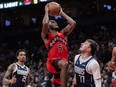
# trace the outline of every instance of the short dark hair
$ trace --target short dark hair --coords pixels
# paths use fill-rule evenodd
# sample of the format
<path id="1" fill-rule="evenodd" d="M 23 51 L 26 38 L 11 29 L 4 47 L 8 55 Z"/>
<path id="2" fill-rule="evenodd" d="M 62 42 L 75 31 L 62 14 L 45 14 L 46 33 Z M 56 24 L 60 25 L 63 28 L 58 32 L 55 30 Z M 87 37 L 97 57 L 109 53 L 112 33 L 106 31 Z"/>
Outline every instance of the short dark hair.
<path id="1" fill-rule="evenodd" d="M 16 54 L 16 58 L 18 56 L 20 52 L 25 52 L 27 58 L 27 51 L 24 49 L 20 49 L 18 50 L 17 50 Z"/>
<path id="2" fill-rule="evenodd" d="M 94 56 L 97 51 L 99 50 L 99 46 L 97 42 L 91 39 L 87 39 L 86 41 L 90 43 L 91 50 L 91 54 Z"/>

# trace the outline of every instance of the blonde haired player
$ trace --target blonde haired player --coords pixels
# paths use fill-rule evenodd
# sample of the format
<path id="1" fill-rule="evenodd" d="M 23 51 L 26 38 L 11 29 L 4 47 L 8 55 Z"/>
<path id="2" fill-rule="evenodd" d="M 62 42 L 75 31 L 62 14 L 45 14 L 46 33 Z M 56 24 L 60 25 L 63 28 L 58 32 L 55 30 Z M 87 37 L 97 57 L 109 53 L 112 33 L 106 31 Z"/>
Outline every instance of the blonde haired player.
<path id="1" fill-rule="evenodd" d="M 48 10 L 49 5 L 48 3 L 45 7 L 45 12 L 43 20 L 43 25 L 41 35 L 46 47 L 48 51 L 48 56 L 46 65 L 49 72 L 51 72 L 54 76 L 53 80 L 52 78 L 52 83 L 54 87 L 67 87 L 67 81 L 68 77 L 67 73 L 68 69 L 68 50 L 67 37 L 72 31 L 75 27 L 76 25 L 75 21 L 73 19 L 63 12 L 62 8 L 60 8 L 60 12 L 59 15 L 60 15 L 66 19 L 68 23 L 66 27 L 59 32 L 58 33 L 59 28 L 57 22 L 53 20 L 49 20 L 49 13 L 48 15 L 49 9 Z"/>
<path id="2" fill-rule="evenodd" d="M 75 73 L 73 81 L 73 83 L 72 87 L 101 87 L 101 80 L 100 67 L 98 63 L 94 58 L 94 55 L 98 48 L 98 44 L 93 40 L 92 39 L 88 39 L 83 43 L 82 43 L 80 48 L 79 51 L 80 49 L 80 54 L 76 55 L 74 61 L 74 69 Z"/>

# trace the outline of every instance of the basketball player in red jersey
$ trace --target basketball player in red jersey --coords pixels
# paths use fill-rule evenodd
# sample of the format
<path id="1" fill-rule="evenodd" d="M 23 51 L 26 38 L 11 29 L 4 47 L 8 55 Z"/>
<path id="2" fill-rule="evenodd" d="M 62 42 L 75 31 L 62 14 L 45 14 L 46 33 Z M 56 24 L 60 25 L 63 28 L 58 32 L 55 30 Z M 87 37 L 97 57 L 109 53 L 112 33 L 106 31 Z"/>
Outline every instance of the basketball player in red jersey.
<path id="1" fill-rule="evenodd" d="M 114 47 L 112 52 L 112 56 L 111 61 L 108 62 L 108 66 L 110 70 L 116 70 L 116 47 Z"/>
<path id="2" fill-rule="evenodd" d="M 76 26 L 76 22 L 66 14 L 63 12 L 62 7 L 59 14 L 60 15 L 65 18 L 68 22 L 68 25 L 63 29 L 59 32 L 58 31 L 59 28 L 57 22 L 53 20 L 49 20 L 48 11 L 49 11 L 48 9 L 48 5 L 49 5 L 48 3 L 45 7 L 45 14 L 43 20 L 43 24 L 42 31 L 41 35 L 46 47 L 48 51 L 48 56 L 46 64 L 48 71 L 52 73 L 54 76 L 53 80 L 52 78 L 52 83 L 54 87 L 67 87 L 67 83 L 68 75 L 67 77 L 68 63 L 68 56 L 67 39 L 67 35 L 69 35 L 75 27 Z"/>

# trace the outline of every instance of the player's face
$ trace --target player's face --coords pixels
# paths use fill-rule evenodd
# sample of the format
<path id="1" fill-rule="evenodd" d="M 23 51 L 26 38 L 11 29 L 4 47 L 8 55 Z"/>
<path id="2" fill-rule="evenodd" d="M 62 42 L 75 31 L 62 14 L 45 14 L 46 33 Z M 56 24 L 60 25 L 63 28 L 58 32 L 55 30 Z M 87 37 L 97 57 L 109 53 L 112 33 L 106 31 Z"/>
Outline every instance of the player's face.
<path id="1" fill-rule="evenodd" d="M 55 30 L 55 29 L 59 29 L 57 22 L 53 20 L 50 20 L 49 23 L 50 29 Z"/>
<path id="2" fill-rule="evenodd" d="M 20 51 L 17 57 L 18 61 L 22 62 L 26 62 L 26 53 L 22 51 L 21 53 Z"/>
<path id="3" fill-rule="evenodd" d="M 86 41 L 83 43 L 81 43 L 81 46 L 79 50 L 82 52 L 90 51 L 91 50 L 90 43 Z"/>

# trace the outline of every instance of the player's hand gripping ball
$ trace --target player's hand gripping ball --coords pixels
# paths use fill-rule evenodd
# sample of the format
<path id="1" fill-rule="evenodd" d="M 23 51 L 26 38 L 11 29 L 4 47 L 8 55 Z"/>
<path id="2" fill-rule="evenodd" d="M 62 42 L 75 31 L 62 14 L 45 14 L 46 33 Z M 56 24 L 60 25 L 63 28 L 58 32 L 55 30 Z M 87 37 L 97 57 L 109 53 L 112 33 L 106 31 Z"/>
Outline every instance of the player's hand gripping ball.
<path id="1" fill-rule="evenodd" d="M 52 2 L 48 3 L 48 12 L 49 16 L 55 16 L 59 15 L 61 7 L 57 2 Z"/>

